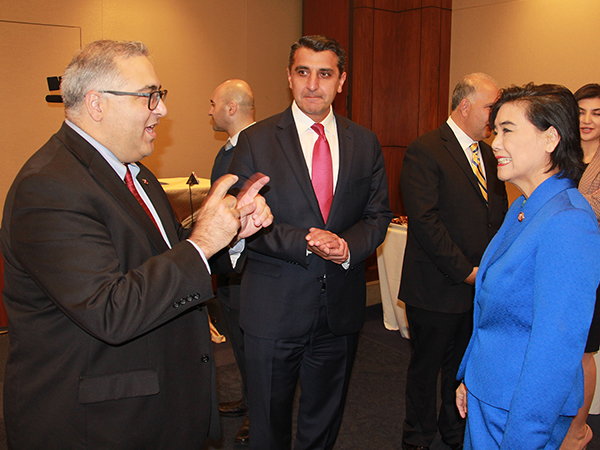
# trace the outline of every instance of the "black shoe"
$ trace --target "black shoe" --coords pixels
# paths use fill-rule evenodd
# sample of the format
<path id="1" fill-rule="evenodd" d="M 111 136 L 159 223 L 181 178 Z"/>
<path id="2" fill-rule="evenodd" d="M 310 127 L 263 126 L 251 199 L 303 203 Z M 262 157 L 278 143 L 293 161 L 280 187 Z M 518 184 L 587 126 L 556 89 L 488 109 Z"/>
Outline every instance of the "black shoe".
<path id="1" fill-rule="evenodd" d="M 429 447 L 425 446 L 418 446 L 402 442 L 402 450 L 429 450 Z"/>
<path id="2" fill-rule="evenodd" d="M 242 400 L 237 400 L 239 401 L 227 402 L 219 403 L 219 412 L 221 416 L 226 417 L 240 417 L 246 415 L 247 411 L 247 407 Z"/>
<path id="3" fill-rule="evenodd" d="M 248 445 L 249 445 L 249 418 L 247 415 L 242 425 L 238 431 L 234 440 L 235 444 Z"/>

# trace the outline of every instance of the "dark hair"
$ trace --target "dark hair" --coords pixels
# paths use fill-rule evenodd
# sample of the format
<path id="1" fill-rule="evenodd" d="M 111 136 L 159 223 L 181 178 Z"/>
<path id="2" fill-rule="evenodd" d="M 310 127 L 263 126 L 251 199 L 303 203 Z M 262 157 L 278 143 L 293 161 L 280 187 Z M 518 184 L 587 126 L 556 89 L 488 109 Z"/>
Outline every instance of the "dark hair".
<path id="1" fill-rule="evenodd" d="M 340 43 L 334 39 L 323 35 L 312 35 L 303 37 L 292 45 L 289 57 L 288 69 L 291 71 L 294 61 L 295 54 L 298 49 L 302 47 L 308 48 L 316 52 L 326 51 L 328 50 L 333 52 L 337 57 L 338 61 L 337 66 L 339 70 L 339 75 L 340 77 L 345 70 L 346 64 L 346 53 Z"/>
<path id="2" fill-rule="evenodd" d="M 595 83 L 591 83 L 585 85 L 581 87 L 575 92 L 574 96 L 577 102 L 584 99 L 596 98 L 600 98 L 600 85 Z"/>
<path id="3" fill-rule="evenodd" d="M 524 104 L 526 117 L 538 130 L 545 131 L 552 126 L 556 129 L 560 137 L 560 141 L 554 151 L 550 154 L 552 164 L 549 171 L 559 168 L 559 178 L 568 177 L 578 182 L 584 170 L 583 153 L 580 143 L 579 118 L 579 109 L 574 96 L 569 89 L 561 85 L 549 84 L 537 85 L 530 83 L 523 86 L 512 86 L 508 88 L 501 89 L 499 98 L 492 107 L 490 115 L 490 124 L 494 123 L 500 108 L 506 103 L 517 102 Z"/>

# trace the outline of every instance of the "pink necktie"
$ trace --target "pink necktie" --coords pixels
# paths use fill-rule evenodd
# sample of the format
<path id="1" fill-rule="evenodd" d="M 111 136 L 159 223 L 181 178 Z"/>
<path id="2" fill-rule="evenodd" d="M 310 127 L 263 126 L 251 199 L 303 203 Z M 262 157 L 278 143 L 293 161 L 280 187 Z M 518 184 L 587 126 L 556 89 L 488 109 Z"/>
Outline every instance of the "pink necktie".
<path id="1" fill-rule="evenodd" d="M 128 188 L 142 207 L 148 216 L 150 217 L 156 228 L 160 230 L 153 216 L 148 207 L 144 201 L 139 194 L 136 188 L 131 174 L 127 165 L 126 166 L 127 171 L 124 179 L 126 184 Z"/>
<path id="2" fill-rule="evenodd" d="M 319 135 L 314 146 L 312 160 L 312 183 L 324 221 L 327 222 L 328 217 L 333 197 L 333 174 L 331 153 L 329 144 L 326 138 L 323 125 L 319 123 L 314 123 L 311 128 Z"/>

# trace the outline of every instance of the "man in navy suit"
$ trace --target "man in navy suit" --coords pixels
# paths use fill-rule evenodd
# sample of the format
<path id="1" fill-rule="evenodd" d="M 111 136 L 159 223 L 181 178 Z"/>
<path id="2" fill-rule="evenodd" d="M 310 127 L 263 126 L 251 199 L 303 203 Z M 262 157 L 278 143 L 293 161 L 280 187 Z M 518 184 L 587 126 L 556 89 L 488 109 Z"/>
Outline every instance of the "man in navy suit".
<path id="1" fill-rule="evenodd" d="M 164 101 L 168 91 L 162 89 L 144 43 L 102 40 L 91 43 L 74 57 L 61 80 L 66 119 L 59 131 L 25 163 L 9 190 L 5 205 L 0 238 L 5 265 L 4 303 L 8 314 L 10 345 L 4 385 L 4 415 L 9 448 L 50 449 L 128 448 L 179 449 L 201 448 L 207 436 L 219 438 L 214 364 L 207 315 L 203 303 L 214 296 L 207 260 L 221 249 L 271 223 L 272 217 L 262 198 L 253 196 L 268 180 L 265 176 L 237 200 L 225 193 L 238 178 L 228 175 L 215 183 L 192 230 L 184 230 L 176 220 L 164 190 L 153 174 L 139 161 L 153 152 L 157 125 L 167 112 Z M 232 269 L 228 254 L 222 267 Z"/>
<path id="2" fill-rule="evenodd" d="M 229 135 L 227 142 L 219 151 L 215 159 L 211 175 L 211 184 L 228 172 L 240 132 L 254 123 L 255 112 L 253 92 L 246 81 L 238 79 L 231 79 L 220 84 L 215 90 L 210 101 L 211 105 L 208 115 L 212 117 L 213 129 L 219 132 L 225 132 Z M 242 381 L 242 398 L 238 400 L 219 403 L 219 414 L 224 417 L 232 417 L 247 416 L 237 433 L 234 442 L 240 444 L 247 444 L 249 440 L 249 427 L 246 370 L 243 332 L 239 323 L 241 272 L 234 271 L 227 273 L 217 274 L 217 295 L 221 304 L 233 351 L 240 373 Z"/>
<path id="3" fill-rule="evenodd" d="M 292 46 L 287 74 L 294 101 L 284 112 L 256 124 L 241 133 L 230 170 L 244 179 L 258 170 L 270 177 L 270 186 L 263 192 L 275 216 L 272 226 L 247 241 L 249 252 L 241 290 L 241 325 L 244 330 L 250 401 L 250 448 L 258 450 L 281 450 L 291 448 L 293 398 L 299 379 L 301 392 L 295 449 L 333 449 L 340 425 L 360 328 L 364 321 L 366 300 L 365 261 L 383 240 L 392 215 L 389 208 L 386 176 L 382 151 L 374 133 L 333 112 L 331 105 L 346 79 L 344 50 L 335 40 L 322 36 L 306 36 Z"/>
<path id="4" fill-rule="evenodd" d="M 443 441 L 454 450 L 462 449 L 464 424 L 455 405 L 456 373 L 472 332 L 474 284 L 477 267 L 490 240 L 500 227 L 507 209 L 507 198 L 504 183 L 496 178 L 497 165 L 491 147 L 481 140 L 490 137 L 489 112 L 498 95 L 498 87 L 488 75 L 478 73 L 466 76 L 455 87 L 452 97 L 452 111 L 448 120 L 438 128 L 416 139 L 407 148 L 401 172 L 401 189 L 408 220 L 408 234 L 399 297 L 405 302 L 412 350 L 407 376 L 406 407 L 402 444 L 403 450 L 427 450 L 439 430 Z M 442 405 L 437 418 L 436 396 L 438 375 L 442 370 Z"/>

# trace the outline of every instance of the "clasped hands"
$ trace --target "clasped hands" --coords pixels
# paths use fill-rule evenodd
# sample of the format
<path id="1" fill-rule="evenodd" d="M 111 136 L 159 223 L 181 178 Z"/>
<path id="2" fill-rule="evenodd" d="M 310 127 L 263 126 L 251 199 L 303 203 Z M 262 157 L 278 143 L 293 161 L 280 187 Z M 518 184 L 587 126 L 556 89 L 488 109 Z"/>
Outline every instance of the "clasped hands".
<path id="1" fill-rule="evenodd" d="M 226 194 L 239 179 L 236 175 L 228 174 L 216 180 L 199 212 L 197 221 L 189 238 L 201 248 L 208 259 L 223 248 L 255 234 L 259 229 L 270 226 L 274 218 L 264 198 L 258 192 L 269 182 L 269 177 L 257 172 L 248 179 L 236 197 Z"/>
<path id="2" fill-rule="evenodd" d="M 339 264 L 341 264 L 348 260 L 349 254 L 349 250 L 347 242 L 344 239 L 329 231 L 313 227 L 309 229 L 309 233 L 305 238 L 307 242 L 307 249 L 311 252 L 324 259 Z"/>

